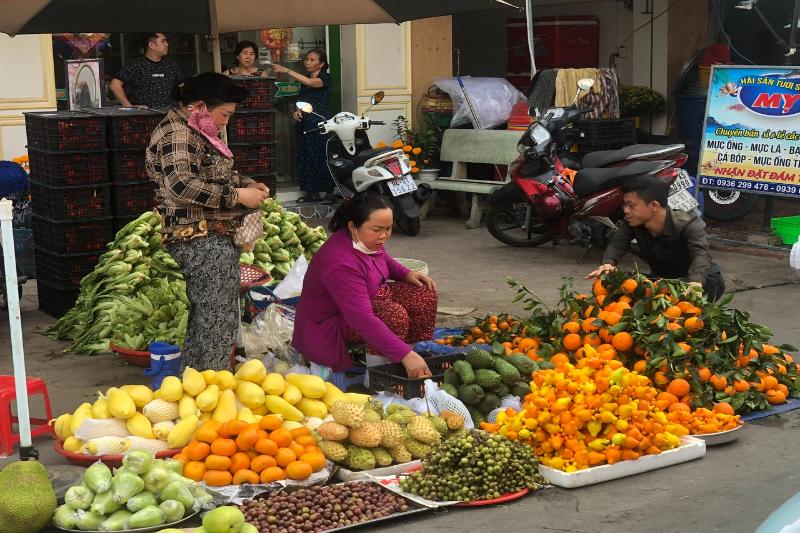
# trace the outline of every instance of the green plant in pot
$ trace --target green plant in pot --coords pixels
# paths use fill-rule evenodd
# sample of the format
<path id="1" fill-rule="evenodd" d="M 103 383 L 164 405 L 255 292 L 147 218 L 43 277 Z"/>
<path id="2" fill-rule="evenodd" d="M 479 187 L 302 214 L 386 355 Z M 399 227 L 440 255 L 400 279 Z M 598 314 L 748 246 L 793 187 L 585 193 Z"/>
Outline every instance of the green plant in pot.
<path id="1" fill-rule="evenodd" d="M 641 86 L 621 86 L 618 91 L 620 112 L 621 118 L 629 118 L 642 116 L 658 112 L 664 107 L 665 101 L 663 96 L 647 87 Z"/>
<path id="2" fill-rule="evenodd" d="M 402 148 L 412 163 L 412 173 L 423 179 L 434 179 L 438 177 L 439 167 L 439 157 L 443 133 L 440 127 L 425 116 L 423 124 L 417 128 L 409 127 L 406 117 L 400 116 L 393 122 L 393 126 L 397 133 L 391 146 L 395 148 Z M 376 147 L 387 146 L 382 141 Z"/>

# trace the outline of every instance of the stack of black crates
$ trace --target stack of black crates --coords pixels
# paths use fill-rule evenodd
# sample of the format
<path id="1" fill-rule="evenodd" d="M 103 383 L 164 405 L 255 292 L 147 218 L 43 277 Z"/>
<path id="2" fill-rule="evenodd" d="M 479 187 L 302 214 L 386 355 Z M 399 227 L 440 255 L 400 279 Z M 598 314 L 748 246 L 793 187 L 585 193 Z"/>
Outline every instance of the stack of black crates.
<path id="1" fill-rule="evenodd" d="M 276 178 L 277 172 L 275 142 L 275 128 L 276 122 L 275 97 L 277 90 L 274 78 L 258 77 L 234 77 L 235 81 L 247 89 L 251 93 L 247 100 L 237 105 L 236 112 L 230 118 L 227 128 L 227 140 L 234 159 L 234 169 L 243 175 L 265 184 L 270 188 L 270 194 L 274 196 L 276 192 Z"/>
<path id="2" fill-rule="evenodd" d="M 36 265 L 39 308 L 51 316 L 60 317 L 73 306 L 78 296 L 81 279 L 93 270 L 117 230 L 126 223 L 154 206 L 154 190 L 144 170 L 144 153 L 152 130 L 163 117 L 161 113 L 134 110 L 100 109 L 90 112 L 59 111 L 26 114 L 26 129 L 28 144 L 33 215 L 32 223 Z"/>

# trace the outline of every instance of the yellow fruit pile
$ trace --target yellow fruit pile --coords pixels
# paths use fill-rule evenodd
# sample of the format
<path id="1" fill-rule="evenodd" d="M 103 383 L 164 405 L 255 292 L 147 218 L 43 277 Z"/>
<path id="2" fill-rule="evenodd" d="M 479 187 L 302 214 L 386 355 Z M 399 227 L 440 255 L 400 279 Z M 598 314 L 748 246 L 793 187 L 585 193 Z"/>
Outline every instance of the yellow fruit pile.
<path id="1" fill-rule="evenodd" d="M 670 421 L 665 413 L 655 407 L 654 402 L 658 392 L 647 377 L 627 370 L 619 360 L 606 360 L 597 356 L 584 358 L 572 365 L 564 354 L 551 358 L 556 367 L 534 373 L 530 394 L 526 396 L 522 410 L 518 413 L 510 409 L 498 414 L 496 424 L 483 423 L 482 428 L 531 445 L 542 465 L 569 472 L 604 464 L 612 464 L 624 460 L 634 460 L 644 455 L 657 454 L 680 445 L 679 437 L 689 433 L 685 426 Z"/>

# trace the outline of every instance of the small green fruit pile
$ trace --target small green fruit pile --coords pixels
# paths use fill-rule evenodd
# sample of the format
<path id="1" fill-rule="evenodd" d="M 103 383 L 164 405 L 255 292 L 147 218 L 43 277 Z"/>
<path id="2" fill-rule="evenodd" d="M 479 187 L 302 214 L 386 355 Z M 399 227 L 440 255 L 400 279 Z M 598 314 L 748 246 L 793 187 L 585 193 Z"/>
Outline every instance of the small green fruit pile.
<path id="1" fill-rule="evenodd" d="M 530 447 L 509 440 L 499 435 L 493 435 L 481 430 L 471 429 L 453 436 L 434 449 L 427 459 L 423 461 L 423 469 L 400 481 L 401 490 L 435 501 L 470 501 L 495 499 L 507 494 L 518 492 L 526 487 L 532 490 L 540 489 L 547 482 L 538 471 L 538 462 Z"/>

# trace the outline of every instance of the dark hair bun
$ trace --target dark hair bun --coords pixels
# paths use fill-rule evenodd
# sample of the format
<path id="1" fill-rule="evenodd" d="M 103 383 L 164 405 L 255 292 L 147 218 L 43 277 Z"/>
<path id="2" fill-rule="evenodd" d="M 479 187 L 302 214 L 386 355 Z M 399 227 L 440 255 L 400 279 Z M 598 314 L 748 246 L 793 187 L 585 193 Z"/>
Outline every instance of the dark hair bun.
<path id="1" fill-rule="evenodd" d="M 333 215 L 328 228 L 333 232 L 346 227 L 352 221 L 357 228 L 363 225 L 369 218 L 373 212 L 384 209 L 392 209 L 392 204 L 383 196 L 376 193 L 368 192 L 363 192 L 355 195 L 343 202 Z"/>
<path id="2" fill-rule="evenodd" d="M 212 108 L 227 103 L 238 103 L 248 98 L 249 92 L 244 88 L 227 76 L 213 72 L 205 72 L 197 75 L 187 80 L 179 94 L 179 101 L 185 105 L 198 101 L 204 101 L 207 107 Z"/>

